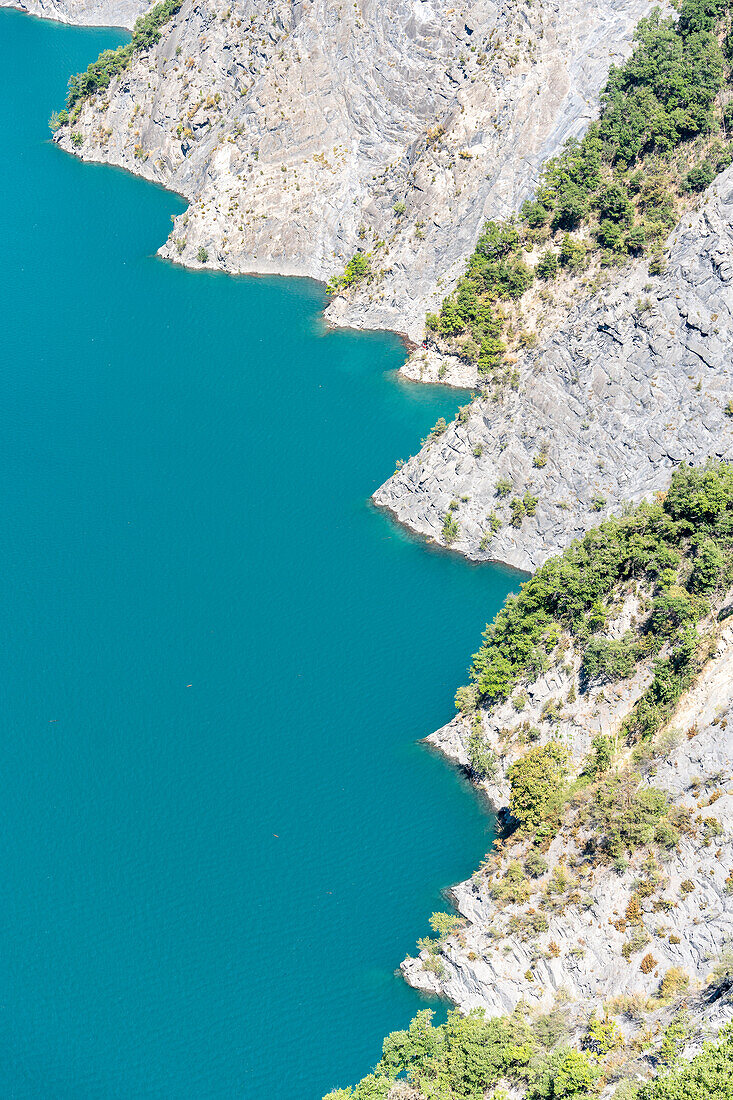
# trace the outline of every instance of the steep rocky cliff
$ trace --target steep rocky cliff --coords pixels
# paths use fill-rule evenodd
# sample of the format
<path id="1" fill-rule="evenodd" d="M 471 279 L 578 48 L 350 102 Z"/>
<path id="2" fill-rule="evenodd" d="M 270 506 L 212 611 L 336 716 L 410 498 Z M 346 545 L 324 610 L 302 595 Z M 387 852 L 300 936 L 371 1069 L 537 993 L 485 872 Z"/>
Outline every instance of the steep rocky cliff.
<path id="1" fill-rule="evenodd" d="M 710 456 L 733 458 L 733 309 L 733 168 L 727 169 L 709 189 L 697 210 L 687 214 L 671 239 L 667 274 L 650 279 L 646 264 L 638 262 L 618 271 L 606 289 L 579 302 L 563 322 L 518 361 L 519 390 L 506 390 L 499 401 L 482 396 L 442 434 L 435 436 L 376 492 L 375 500 L 413 530 L 444 543 L 443 524 L 452 501 L 458 530 L 452 546 L 476 560 L 498 560 L 529 571 L 597 522 L 599 517 L 666 487 L 673 467 L 682 460 L 699 462 Z M 537 499 L 536 511 L 515 528 L 510 521 L 510 501 L 527 493 Z M 493 532 L 489 517 L 493 514 L 502 527 Z"/>
<path id="2" fill-rule="evenodd" d="M 0 0 L 0 6 L 13 7 L 37 16 L 62 22 L 90 26 L 106 26 L 132 28 L 135 21 L 150 5 L 150 0 Z"/>
<path id="3" fill-rule="evenodd" d="M 58 142 L 82 157 L 121 165 L 180 192 L 190 200 L 189 210 L 177 219 L 163 254 L 194 266 L 205 249 L 208 264 L 233 272 L 277 272 L 326 279 L 341 271 L 358 246 L 371 252 L 374 277 L 333 302 L 328 315 L 333 323 L 394 329 L 419 338 L 425 314 L 455 281 L 486 217 L 510 213 L 532 189 L 540 165 L 569 135 L 581 132 L 593 114 L 610 62 L 628 53 L 634 24 L 652 6 L 645 0 L 560 0 L 453 3 L 448 0 L 364 0 L 359 4 L 321 0 L 186 0 L 154 48 L 141 54 L 104 94 L 87 103 L 72 127 L 59 131 Z"/>
<path id="4" fill-rule="evenodd" d="M 522 999 L 535 1008 L 549 1009 L 560 990 L 575 1003 L 597 1004 L 615 996 L 652 997 L 669 968 L 679 968 L 690 978 L 690 993 L 703 988 L 733 936 L 733 791 L 729 790 L 733 764 L 733 626 L 717 628 L 714 653 L 696 685 L 684 696 L 659 743 L 662 747 L 646 759 L 644 784 L 666 791 L 677 810 L 687 815 L 690 823 L 677 848 L 652 868 L 647 853 L 633 857 L 626 869 L 591 865 L 575 859 L 584 842 L 571 828 L 562 829 L 545 854 L 546 870 L 534 880 L 522 904 L 496 904 L 491 860 L 472 879 L 452 889 L 452 901 L 467 923 L 442 946 L 439 967 L 432 966 L 428 952 L 402 963 L 403 974 L 415 987 L 447 996 L 465 1010 L 482 1005 L 493 1013 L 510 1011 Z M 614 736 L 652 676 L 650 664 L 644 664 L 629 681 L 582 693 L 577 655 L 569 650 L 562 661 L 527 688 L 528 702 L 519 714 L 511 701 L 491 711 L 480 711 L 483 735 L 499 760 L 499 776 L 484 785 L 497 809 L 507 805 L 506 769 L 524 751 L 520 742 L 507 741 L 507 730 L 527 725 L 538 730 L 542 742 L 557 738 L 569 746 L 576 772 L 596 735 Z M 455 762 L 467 767 L 470 723 L 461 716 L 427 740 Z M 546 718 L 548 702 L 564 700 L 560 719 Z M 632 897 L 641 898 L 639 913 L 631 918 L 629 908 Z M 532 926 L 532 914 L 546 914 L 545 920 Z M 647 954 L 655 965 L 640 966 Z M 726 1018 L 733 1016 L 733 1004 L 727 1005 Z"/>

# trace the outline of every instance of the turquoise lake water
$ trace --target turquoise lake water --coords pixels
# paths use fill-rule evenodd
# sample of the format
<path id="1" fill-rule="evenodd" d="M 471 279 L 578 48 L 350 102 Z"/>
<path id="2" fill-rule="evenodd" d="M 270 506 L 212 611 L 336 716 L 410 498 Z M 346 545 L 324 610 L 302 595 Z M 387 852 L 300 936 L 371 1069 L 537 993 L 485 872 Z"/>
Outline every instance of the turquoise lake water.
<path id="1" fill-rule="evenodd" d="M 463 394 L 402 384 L 393 374 L 405 355 L 396 337 L 323 330 L 323 289 L 302 280 L 240 279 L 179 269 L 154 257 L 182 200 L 121 172 L 80 162 L 49 144 L 46 119 L 62 102 L 67 78 L 122 35 L 56 26 L 3 10 L 0 14 L 0 79 L 6 119 L 0 237 L 3 316 L 0 365 L 3 634 L 0 883 L 0 1097 L 39 1100 L 120 1098 L 310 1100 L 369 1071 L 386 1031 L 405 1025 L 423 1002 L 393 972 L 442 903 L 440 890 L 471 873 L 490 842 L 490 821 L 467 784 L 415 742 L 452 716 L 452 698 L 486 622 L 516 583 L 516 574 L 472 566 L 410 540 L 367 504 L 369 495 L 441 416 L 452 416 Z"/>

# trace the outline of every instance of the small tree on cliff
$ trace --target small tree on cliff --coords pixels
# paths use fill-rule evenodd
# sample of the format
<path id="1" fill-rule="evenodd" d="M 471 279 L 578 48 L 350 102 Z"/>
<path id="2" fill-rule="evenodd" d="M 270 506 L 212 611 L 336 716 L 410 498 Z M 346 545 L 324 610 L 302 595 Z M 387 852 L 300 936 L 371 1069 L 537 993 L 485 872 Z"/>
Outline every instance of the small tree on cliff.
<path id="1" fill-rule="evenodd" d="M 567 750 L 555 741 L 533 748 L 508 768 L 507 775 L 511 784 L 510 807 L 511 814 L 524 826 L 535 831 L 549 832 L 556 826 L 565 786 Z"/>

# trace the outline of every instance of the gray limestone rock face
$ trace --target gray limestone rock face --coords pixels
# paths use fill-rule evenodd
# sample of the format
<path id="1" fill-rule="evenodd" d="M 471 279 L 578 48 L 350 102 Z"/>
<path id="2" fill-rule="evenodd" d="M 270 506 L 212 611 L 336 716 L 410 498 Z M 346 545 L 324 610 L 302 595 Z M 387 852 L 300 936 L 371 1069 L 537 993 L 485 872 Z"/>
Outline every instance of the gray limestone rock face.
<path id="1" fill-rule="evenodd" d="M 458 278 L 486 217 L 510 214 L 533 189 L 541 163 L 571 135 L 581 133 L 597 110 L 597 97 L 611 63 L 629 53 L 634 25 L 652 7 L 648 0 L 540 0 L 530 6 L 511 1 L 476 0 L 458 5 L 449 0 L 363 0 L 358 4 L 316 0 L 186 0 L 153 49 L 141 56 L 56 137 L 61 145 L 87 159 L 120 165 L 185 195 L 191 206 L 176 222 L 162 254 L 195 267 L 206 250 L 206 263 L 227 271 L 296 274 L 326 280 L 342 271 L 357 248 L 372 253 L 372 276 L 332 302 L 327 315 L 332 324 L 393 329 L 419 339 L 426 310 L 435 307 Z M 52 0 L 71 14 L 74 0 Z"/>
<path id="2" fill-rule="evenodd" d="M 692 827 L 682 835 L 677 847 L 658 857 L 661 882 L 650 900 L 638 894 L 638 883 L 647 879 L 643 851 L 632 856 L 626 869 L 602 863 L 594 869 L 573 869 L 568 836 L 561 832 L 545 853 L 547 871 L 531 882 L 531 893 L 521 905 L 498 905 L 492 896 L 492 871 L 479 871 L 451 891 L 453 903 L 466 925 L 443 944 L 437 970 L 425 952 L 402 963 L 405 979 L 419 989 L 447 997 L 465 1011 L 481 1006 L 492 1014 L 510 1013 L 521 999 L 532 1009 L 549 1010 L 561 989 L 568 1003 L 591 1010 L 613 995 L 654 995 L 665 973 L 673 967 L 687 975 L 690 995 L 701 995 L 733 935 L 733 683 L 733 626 L 719 629 L 716 651 L 693 688 L 684 696 L 661 738 L 666 750 L 642 782 L 666 792 L 672 805 L 688 814 Z M 583 694 L 578 677 L 579 662 L 571 650 L 568 660 L 525 687 L 530 703 L 518 714 L 509 701 L 490 711 L 480 711 L 483 735 L 500 764 L 496 777 L 482 785 L 498 808 L 507 804 L 506 766 L 527 748 L 507 740 L 507 729 L 526 720 L 539 723 L 541 742 L 557 737 L 570 749 L 571 773 L 575 775 L 595 733 L 615 734 L 651 675 L 646 666 L 630 681 Z M 428 740 L 457 764 L 466 767 L 469 724 L 459 717 Z M 577 878 L 562 906 L 547 906 L 548 885 L 556 867 Z M 518 935 L 512 921 L 537 910 L 547 913 L 547 928 L 535 935 Z M 551 697 L 560 698 L 571 684 L 577 693 L 554 722 L 542 724 L 541 707 Z M 632 896 L 642 897 L 643 917 L 636 923 L 623 920 Z M 733 1017 L 733 1000 L 717 1006 L 722 1013 L 717 1026 Z M 646 936 L 624 955 L 624 945 L 643 929 Z M 712 1022 L 714 1010 L 706 1008 L 702 1017 Z M 640 966 L 647 954 L 655 965 Z"/>
<path id="3" fill-rule="evenodd" d="M 710 457 L 733 459 L 733 269 L 733 168 L 727 169 L 710 188 L 696 209 L 686 215 L 671 239 L 666 274 L 651 279 L 644 263 L 624 268 L 610 288 L 579 303 L 562 324 L 519 360 L 519 392 L 506 391 L 498 402 L 487 396 L 475 401 L 465 422 L 454 421 L 445 433 L 431 440 L 377 491 L 373 498 L 412 530 L 441 543 L 444 518 L 452 500 L 460 503 L 453 513 L 460 531 L 452 547 L 476 560 L 495 560 L 530 571 L 611 513 L 667 487 L 675 465 L 683 461 L 699 463 Z M 513 527 L 509 513 L 511 499 L 528 494 L 537 500 L 535 514 Z M 493 534 L 489 518 L 493 513 L 503 526 Z M 502 499 L 502 481 L 512 487 Z"/>
<path id="4" fill-rule="evenodd" d="M 160 252 L 175 261 L 237 272 L 272 272 L 326 279 L 340 272 L 357 248 L 372 253 L 372 277 L 333 300 L 327 315 L 333 324 L 394 329 L 418 339 L 425 316 L 456 282 L 486 218 L 510 214 L 533 189 L 541 163 L 591 120 L 610 64 L 628 54 L 634 25 L 653 6 L 646 0 L 537 0 L 532 5 L 474 0 L 457 6 L 450 0 L 186 0 L 157 43 L 55 138 L 82 158 L 119 165 L 179 192 L 190 201 Z M 615 287 L 576 304 L 565 321 L 522 358 L 520 390 L 495 403 L 486 397 L 412 459 L 374 495 L 412 530 L 439 541 L 448 504 L 459 500 L 457 551 L 531 570 L 609 513 L 665 487 L 675 463 L 733 456 L 731 353 L 733 332 L 733 173 L 731 168 L 717 181 L 672 237 L 667 274 L 654 280 L 639 262 L 620 272 Z M 721 631 L 718 651 L 673 718 L 679 732 L 653 781 L 699 818 L 696 835 L 686 835 L 665 864 L 666 892 L 675 903 L 652 928 L 653 971 L 622 955 L 623 933 L 618 925 L 642 868 L 598 869 L 582 883 L 582 903 L 552 913 L 538 945 L 506 933 L 513 907 L 498 914 L 486 876 L 479 873 L 452 892 L 466 925 L 442 949 L 440 974 L 421 957 L 404 961 L 403 974 L 416 987 L 446 996 L 462 1008 L 509 1012 L 520 1001 L 548 1009 L 561 989 L 580 1003 L 598 1004 L 609 992 L 650 995 L 668 968 L 684 970 L 698 992 L 733 929 L 733 794 L 729 789 L 733 756 L 733 628 Z M 649 662 L 628 683 L 590 699 L 576 691 L 580 657 L 570 649 L 564 662 L 527 687 L 525 711 L 546 739 L 557 732 L 544 719 L 548 702 L 574 691 L 559 725 L 577 770 L 596 733 L 617 729 L 652 675 Z M 68 22 L 129 26 L 150 5 L 140 0 L 15 0 L 23 11 Z M 482 730 L 500 765 L 486 791 L 498 808 L 506 803 L 508 763 L 502 731 L 516 718 L 509 701 L 492 714 L 479 712 Z M 459 765 L 468 766 L 466 723 L 460 716 L 429 740 Z M 411 364 L 412 375 L 470 385 L 471 373 L 458 359 L 444 365 L 428 356 Z M 508 499 L 536 496 L 535 512 L 516 527 L 509 524 Z M 720 1002 L 705 1017 L 720 1026 L 733 1012 L 733 1004 Z M 547 861 L 558 866 L 566 854 L 555 843 Z M 507 501 L 496 493 L 501 480 L 511 485 Z M 491 513 L 503 520 L 499 531 L 490 531 Z"/>
<path id="5" fill-rule="evenodd" d="M 151 6 L 151 0 L 0 0 L 0 6 L 11 7 L 44 18 L 66 23 L 90 26 L 103 26 L 132 28 L 136 19 Z"/>

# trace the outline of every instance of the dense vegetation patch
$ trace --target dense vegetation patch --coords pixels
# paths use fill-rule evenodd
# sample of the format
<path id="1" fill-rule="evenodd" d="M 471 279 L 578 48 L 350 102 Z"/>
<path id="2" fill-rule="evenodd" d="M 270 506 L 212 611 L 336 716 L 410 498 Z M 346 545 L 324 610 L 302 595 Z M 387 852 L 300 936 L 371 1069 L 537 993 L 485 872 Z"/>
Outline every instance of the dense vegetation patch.
<path id="1" fill-rule="evenodd" d="M 511 786 L 510 809 L 512 816 L 524 826 L 535 830 L 550 819 L 558 817 L 563 798 L 566 772 L 567 749 L 558 743 L 552 742 L 532 749 L 508 768 L 507 775 Z"/>
<path id="2" fill-rule="evenodd" d="M 370 276 L 371 272 L 370 266 L 371 254 L 363 251 L 357 251 L 348 262 L 342 275 L 333 277 L 327 285 L 327 292 L 332 295 L 346 289 Z"/>
<path id="3" fill-rule="evenodd" d="M 733 105 L 722 106 L 720 93 L 729 81 L 732 49 L 729 0 L 683 0 L 678 18 L 663 18 L 658 9 L 637 25 L 633 54 L 621 68 L 613 67 L 601 96 L 601 115 L 581 140 L 571 139 L 560 153 L 545 164 L 535 198 L 525 203 L 518 218 L 486 223 L 455 291 L 444 300 L 439 314 L 428 314 L 427 329 L 445 348 L 475 363 L 485 380 L 518 381 L 508 371 L 505 359 L 506 305 L 519 299 L 536 279 L 546 286 L 560 271 L 581 272 L 594 258 L 604 265 L 618 264 L 628 257 L 651 253 L 651 272 L 661 271 L 661 254 L 666 237 L 678 219 L 680 196 L 704 189 L 733 158 L 728 136 L 733 125 Z"/>
<path id="4" fill-rule="evenodd" d="M 149 49 L 159 41 L 162 27 L 180 10 L 183 0 L 162 0 L 136 20 L 130 41 L 114 50 L 106 50 L 81 73 L 72 75 L 69 80 L 66 104 L 67 110 L 52 115 L 50 122 L 51 129 L 56 130 L 70 119 L 74 121 L 84 100 L 108 87 L 113 78 L 128 68 L 134 55 L 140 51 Z"/>
<path id="5" fill-rule="evenodd" d="M 456 707 L 473 715 L 467 753 L 474 779 L 489 778 L 497 768 L 495 755 L 483 735 L 482 709 L 509 699 L 520 714 L 528 698 L 521 685 L 561 662 L 571 644 L 581 659 L 579 685 L 584 692 L 633 675 L 642 661 L 651 661 L 651 679 L 614 737 L 598 734 L 574 779 L 567 774 L 568 749 L 556 739 L 529 748 L 507 768 L 513 824 L 512 844 L 542 845 L 564 828 L 568 846 L 579 848 L 578 864 L 613 861 L 621 870 L 635 850 L 652 848 L 662 857 L 677 847 L 682 834 L 693 832 L 687 812 L 670 804 L 665 792 L 641 783 L 648 761 L 666 751 L 661 731 L 708 658 L 714 634 L 711 626 L 701 632 L 700 624 L 733 581 L 733 465 L 711 461 L 702 468 L 678 467 L 665 497 L 608 520 L 546 564 L 510 598 L 486 630 L 482 646 L 472 659 L 472 684 L 457 691 Z M 530 894 L 529 869 L 515 860 L 492 883 L 491 892 L 497 905 L 522 904 Z M 634 628 L 617 640 L 606 637 L 606 626 L 629 598 L 635 603 Z M 526 721 L 499 734 L 519 745 L 541 740 L 541 731 Z M 562 703 L 549 699 L 539 720 L 555 723 Z M 612 765 L 623 745 L 634 746 L 622 767 Z M 576 700 L 574 685 L 566 702 Z M 566 895 L 567 884 L 553 892 Z"/>
<path id="6" fill-rule="evenodd" d="M 634 741 L 651 735 L 660 726 L 694 676 L 700 640 L 695 626 L 710 608 L 710 595 L 733 582 L 733 466 L 712 462 L 699 469 L 682 465 L 676 470 L 664 500 L 643 504 L 618 518 L 610 518 L 539 569 L 506 604 L 486 630 L 482 646 L 473 658 L 470 689 L 459 692 L 458 703 L 464 707 L 480 700 L 489 705 L 507 699 L 522 679 L 534 678 L 548 668 L 562 633 L 567 632 L 583 656 L 583 674 L 586 680 L 616 679 L 628 675 L 641 657 L 647 657 L 667 647 L 666 655 L 657 661 L 651 685 L 639 701 L 627 723 L 627 732 Z M 638 582 L 651 592 L 651 603 L 638 635 L 610 643 L 603 635 L 620 584 Z"/>
<path id="7" fill-rule="evenodd" d="M 391 1033 L 384 1041 L 382 1057 L 373 1072 L 354 1087 L 332 1091 L 325 1100 L 385 1100 L 396 1081 L 406 1081 L 428 1100 L 480 1100 L 501 1081 L 521 1090 L 527 1100 L 583 1100 L 599 1093 L 624 1041 L 612 1019 L 593 1019 L 579 1051 L 566 1045 L 567 1025 L 561 1009 L 531 1021 L 520 1009 L 509 1016 L 486 1019 L 481 1009 L 462 1017 L 458 1011 L 449 1012 L 446 1023 L 434 1028 L 430 1010 L 420 1012 L 406 1030 Z M 674 1057 L 674 1071 L 665 1073 L 663 1058 L 659 1059 L 661 1070 L 653 1080 L 645 1084 L 628 1079 L 616 1091 L 626 1100 L 733 1100 L 733 1028 L 726 1027 L 716 1043 L 708 1043 L 691 1062 Z M 660 1038 L 662 1051 L 669 1034 L 669 1047 L 678 1048 L 674 1021 Z"/>

